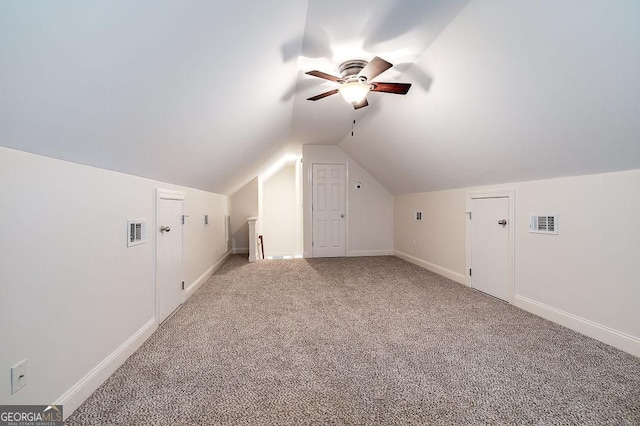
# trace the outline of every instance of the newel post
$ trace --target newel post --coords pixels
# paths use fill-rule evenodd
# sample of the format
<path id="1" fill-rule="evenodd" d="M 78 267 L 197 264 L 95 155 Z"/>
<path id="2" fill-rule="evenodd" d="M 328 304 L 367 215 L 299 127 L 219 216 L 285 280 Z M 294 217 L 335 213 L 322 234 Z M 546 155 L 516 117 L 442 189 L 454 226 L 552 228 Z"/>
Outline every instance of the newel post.
<path id="1" fill-rule="evenodd" d="M 249 227 L 249 262 L 255 262 L 258 258 L 257 254 L 258 252 L 258 245 L 257 241 L 258 239 L 256 229 L 256 223 L 259 217 L 251 217 L 247 219 Z"/>

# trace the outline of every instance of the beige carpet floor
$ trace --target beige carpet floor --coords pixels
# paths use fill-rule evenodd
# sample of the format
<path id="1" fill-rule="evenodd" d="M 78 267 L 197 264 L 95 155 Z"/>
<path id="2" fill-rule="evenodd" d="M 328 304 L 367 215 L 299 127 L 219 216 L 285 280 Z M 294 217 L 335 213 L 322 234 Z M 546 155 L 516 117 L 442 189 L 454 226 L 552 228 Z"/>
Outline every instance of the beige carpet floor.
<path id="1" fill-rule="evenodd" d="M 67 420 L 72 425 L 231 425 L 330 424 L 343 425 L 480 424 L 640 424 L 640 359 L 530 314 L 515 307 L 393 257 L 276 260 L 249 264 L 243 256 L 232 256 L 215 275 Z"/>

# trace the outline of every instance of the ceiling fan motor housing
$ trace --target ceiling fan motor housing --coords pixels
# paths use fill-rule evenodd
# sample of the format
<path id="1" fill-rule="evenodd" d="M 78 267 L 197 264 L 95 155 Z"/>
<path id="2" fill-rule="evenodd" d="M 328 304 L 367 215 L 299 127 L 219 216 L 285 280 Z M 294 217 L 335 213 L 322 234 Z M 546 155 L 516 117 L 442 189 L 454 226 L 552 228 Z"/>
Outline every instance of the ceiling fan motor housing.
<path id="1" fill-rule="evenodd" d="M 357 76 L 360 71 L 368 64 L 368 61 L 362 60 L 348 60 L 339 65 L 339 72 L 342 78 L 346 80 L 349 78 L 347 77 Z"/>

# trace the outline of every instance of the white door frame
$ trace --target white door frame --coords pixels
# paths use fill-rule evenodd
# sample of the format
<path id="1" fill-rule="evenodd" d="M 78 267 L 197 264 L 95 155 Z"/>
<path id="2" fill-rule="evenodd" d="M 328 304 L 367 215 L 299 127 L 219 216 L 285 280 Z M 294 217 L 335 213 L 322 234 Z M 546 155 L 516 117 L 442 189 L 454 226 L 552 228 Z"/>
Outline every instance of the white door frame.
<path id="1" fill-rule="evenodd" d="M 515 289 L 515 197 L 515 189 L 511 188 L 505 189 L 467 191 L 466 202 L 466 218 L 465 222 L 466 240 L 466 268 L 465 272 L 466 280 L 466 285 L 472 287 L 472 278 L 469 273 L 471 266 L 471 230 L 469 214 L 471 211 L 471 203 L 473 199 L 492 198 L 508 198 L 509 211 L 508 216 L 508 269 L 508 297 L 507 301 L 512 304 L 514 303 Z"/>
<path id="2" fill-rule="evenodd" d="M 157 188 L 156 191 L 156 204 L 155 208 L 156 212 L 155 218 L 154 235 L 155 240 L 154 249 L 154 317 L 157 323 L 158 321 L 159 305 L 157 279 L 157 246 L 158 242 L 157 233 L 160 225 L 159 214 L 160 199 L 178 200 L 182 202 L 182 214 L 186 219 L 186 194 L 182 192 Z M 184 280 L 184 228 L 182 229 L 181 250 L 181 276 Z M 185 291 L 183 288 L 182 292 L 181 305 L 185 300 Z"/>
<path id="3" fill-rule="evenodd" d="M 308 174 L 307 178 L 310 190 L 310 199 L 309 203 L 311 223 L 311 241 L 313 241 L 314 222 L 313 219 L 313 173 L 314 165 L 344 165 L 345 169 L 345 173 L 344 177 L 345 183 L 345 251 L 345 257 L 349 257 L 349 236 L 350 218 L 349 191 L 349 162 L 313 162 L 308 169 Z M 310 248 L 310 253 L 312 258 L 314 257 L 313 252 L 314 254 L 313 245 Z"/>

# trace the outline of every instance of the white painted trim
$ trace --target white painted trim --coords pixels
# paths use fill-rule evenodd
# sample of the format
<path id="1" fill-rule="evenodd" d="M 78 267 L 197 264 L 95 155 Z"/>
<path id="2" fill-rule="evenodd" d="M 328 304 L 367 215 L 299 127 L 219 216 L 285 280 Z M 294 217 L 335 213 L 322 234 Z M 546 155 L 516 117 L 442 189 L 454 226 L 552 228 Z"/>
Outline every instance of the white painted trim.
<path id="1" fill-rule="evenodd" d="M 185 298 L 187 299 L 191 297 L 214 273 L 214 268 L 213 266 L 209 268 L 199 277 L 185 289 Z"/>
<path id="2" fill-rule="evenodd" d="M 259 239 L 258 230 L 259 230 L 258 217 L 249 217 L 247 219 L 249 230 L 249 257 L 248 255 L 249 262 L 254 262 L 259 260 L 260 256 L 258 250 L 258 244 Z"/>
<path id="3" fill-rule="evenodd" d="M 466 285 L 465 275 L 434 264 L 418 258 L 397 250 L 394 250 L 394 255 L 409 262 L 450 279 L 464 285 Z"/>
<path id="4" fill-rule="evenodd" d="M 249 247 L 243 247 L 239 248 L 233 248 L 231 252 L 233 254 L 249 254 Z"/>
<path id="5" fill-rule="evenodd" d="M 266 258 L 274 257 L 274 256 L 278 257 L 287 256 L 293 258 L 295 257 L 295 254 L 291 252 L 275 253 L 270 253 L 266 252 L 265 255 Z"/>
<path id="6" fill-rule="evenodd" d="M 515 214 L 515 188 L 501 188 L 499 189 L 493 189 L 468 191 L 466 195 L 466 210 L 467 216 L 465 220 L 466 257 L 465 274 L 465 285 L 472 287 L 472 278 L 468 272 L 471 268 L 471 229 L 469 216 L 468 214 L 471 210 L 471 203 L 472 199 L 487 198 L 508 198 L 509 207 L 508 220 L 508 251 L 509 255 L 508 288 L 508 292 L 507 301 L 513 304 L 515 292 L 515 231 L 516 227 Z"/>
<path id="7" fill-rule="evenodd" d="M 155 317 L 150 320 L 113 352 L 108 356 L 53 403 L 55 405 L 64 405 L 64 416 L 65 420 L 103 383 L 151 336 L 158 327 Z"/>
<path id="8" fill-rule="evenodd" d="M 546 319 L 597 340 L 612 346 L 635 356 L 640 357 L 640 338 L 635 337 L 564 311 L 517 294 L 514 299 L 515 306 Z"/>
<path id="9" fill-rule="evenodd" d="M 389 249 L 387 250 L 352 250 L 348 252 L 347 256 L 352 257 L 356 257 L 377 256 L 394 256 L 394 249 Z"/>
<path id="10" fill-rule="evenodd" d="M 352 209 L 351 211 L 350 200 L 350 161 L 346 160 L 344 164 L 345 166 L 345 174 L 344 178 L 345 192 L 345 232 L 345 257 L 349 256 L 350 250 L 350 220 Z"/>
<path id="11" fill-rule="evenodd" d="M 231 254 L 231 251 L 227 251 L 224 255 L 209 268 L 199 277 L 191 284 L 186 288 L 186 297 L 187 299 L 193 295 L 224 263 L 228 258 Z"/>
<path id="12" fill-rule="evenodd" d="M 231 251 L 229 250 L 217 261 L 215 262 L 213 266 L 212 275 L 226 262 L 231 254 Z"/>

